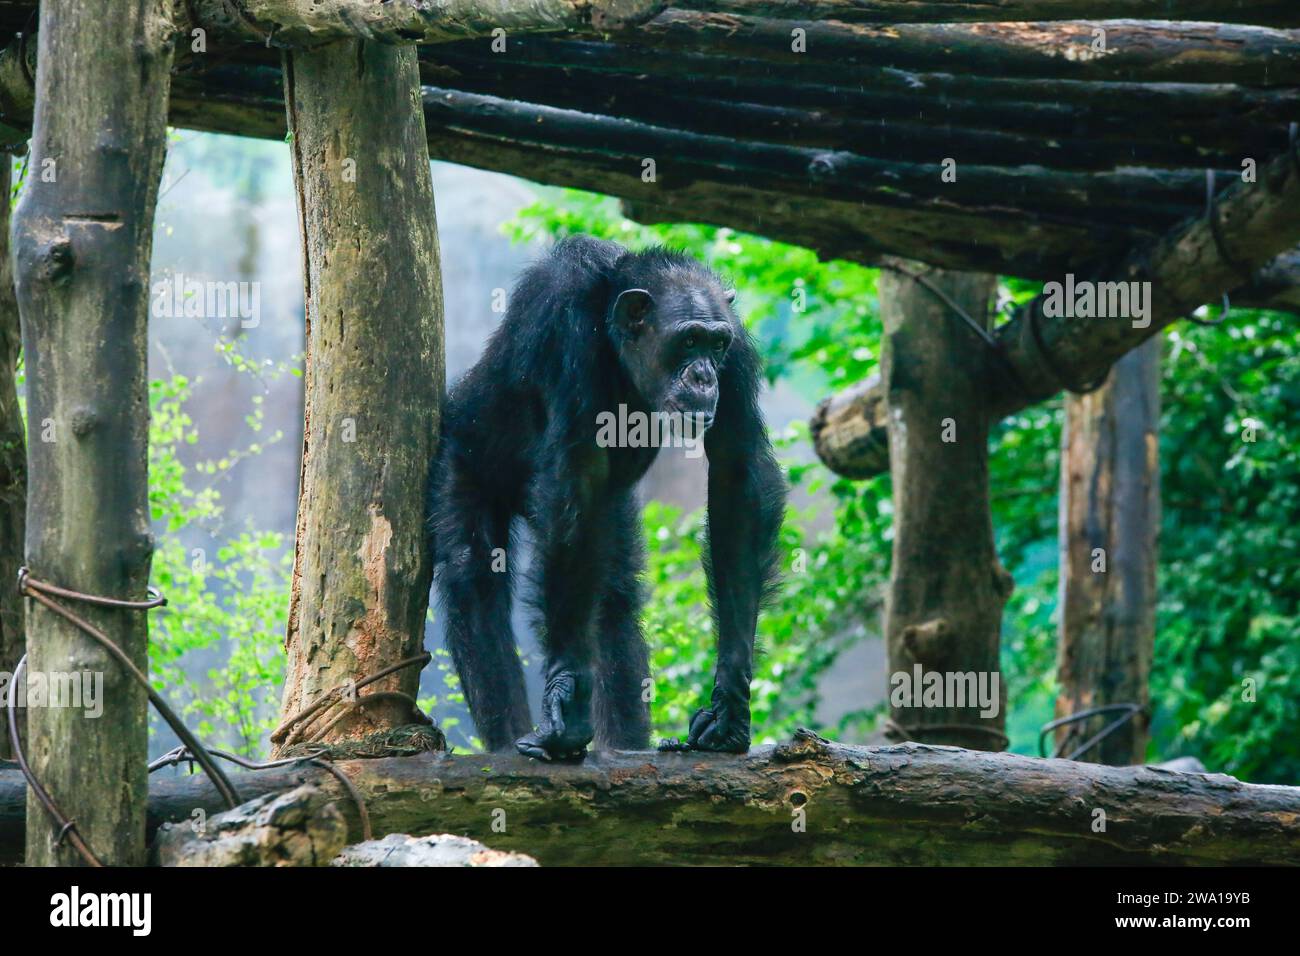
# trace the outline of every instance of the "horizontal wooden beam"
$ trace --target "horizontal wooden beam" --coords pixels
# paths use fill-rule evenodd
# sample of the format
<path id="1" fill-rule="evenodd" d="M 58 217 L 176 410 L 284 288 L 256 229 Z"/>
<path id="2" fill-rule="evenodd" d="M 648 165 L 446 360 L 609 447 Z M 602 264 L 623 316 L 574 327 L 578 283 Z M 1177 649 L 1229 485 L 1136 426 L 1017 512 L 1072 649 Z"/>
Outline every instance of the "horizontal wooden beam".
<path id="1" fill-rule="evenodd" d="M 1300 12 L 1290 0 L 691 0 L 670 6 L 777 18 L 832 19 L 844 22 L 889 23 L 933 23 L 1036 21 L 1127 18 L 1132 19 L 1184 20 L 1288 26 L 1300 24 Z"/>
<path id="2" fill-rule="evenodd" d="M 189 0 L 188 6 L 199 25 L 216 27 L 228 37 L 267 38 L 284 45 L 309 46 L 335 39 L 358 38 L 429 44 L 471 37 L 491 36 L 497 29 L 510 34 L 569 32 L 608 32 L 634 28 L 668 10 L 709 15 L 731 15 L 809 23 L 831 20 L 851 24 L 936 24 L 1118 19 L 1182 20 L 1277 26 L 1300 25 L 1300 16 L 1289 0 L 386 0 L 380 4 L 371 0 Z"/>
<path id="3" fill-rule="evenodd" d="M 1260 87 L 1293 86 L 1300 82 L 1300 31 L 1222 24 L 1124 20 L 1021 23 L 967 23 L 874 25 L 767 19 L 669 9 L 617 39 L 675 52 L 709 52 L 784 65 L 792 79 L 806 66 L 833 65 L 838 69 L 871 71 L 883 67 L 1005 77 L 1031 77 L 1152 82 L 1236 83 Z"/>
<path id="4" fill-rule="evenodd" d="M 339 763 L 363 797 L 376 838 L 388 833 L 451 833 L 479 839 L 494 849 L 525 852 L 545 864 L 905 864 L 909 865 L 1300 864 L 1300 788 L 1244 784 L 1230 777 L 1135 767 L 1125 768 L 913 744 L 878 747 L 845 747 L 801 731 L 789 744 L 758 747 L 746 755 L 637 752 L 594 753 L 578 765 L 548 764 L 513 755 L 432 755 Z M 351 840 L 360 839 L 356 807 L 331 775 L 310 766 L 237 774 L 232 779 L 244 800 L 313 782 L 348 819 Z M 189 823 L 198 808 L 211 815 L 224 808 L 204 777 L 159 777 L 151 782 L 149 813 L 151 832 L 164 822 Z M 16 770 L 0 770 L 0 861 L 12 861 L 21 842 L 24 783 Z"/>
<path id="5" fill-rule="evenodd" d="M 1216 229 L 1205 216 L 1186 221 L 1150 248 L 1135 248 L 1123 263 L 1102 277 L 1110 281 L 1150 283 L 1150 313 L 1144 325 L 1125 318 L 1029 317 L 1044 302 L 1042 297 L 996 331 L 1005 359 L 989 359 L 992 408 L 1002 417 L 1061 391 L 1068 382 L 1074 388 L 1103 376 L 1115 360 L 1192 310 L 1234 288 L 1237 304 L 1294 310 L 1300 303 L 1300 255 L 1293 248 L 1300 240 L 1300 156 L 1294 152 L 1277 158 L 1261 170 L 1258 182 L 1234 184 L 1216 203 Z M 820 403 L 810 423 L 814 446 L 821 461 L 843 477 L 865 479 L 888 470 L 888 445 L 884 400 L 879 379 L 872 377 Z"/>

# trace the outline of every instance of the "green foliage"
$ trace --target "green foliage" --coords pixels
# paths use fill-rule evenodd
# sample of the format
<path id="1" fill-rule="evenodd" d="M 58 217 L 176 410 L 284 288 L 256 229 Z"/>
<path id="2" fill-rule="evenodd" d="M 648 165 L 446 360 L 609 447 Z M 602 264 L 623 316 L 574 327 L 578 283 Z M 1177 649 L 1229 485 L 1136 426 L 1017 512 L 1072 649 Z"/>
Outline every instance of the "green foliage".
<path id="1" fill-rule="evenodd" d="M 1161 543 L 1160 600 L 1152 692 L 1159 705 L 1153 730 L 1158 753 L 1199 755 L 1207 765 L 1257 781 L 1300 783 L 1300 600 L 1300 451 L 1296 446 L 1295 425 L 1300 419 L 1300 346 L 1293 317 L 1268 312 L 1234 311 L 1224 326 L 1209 328 L 1183 324 L 1168 335 L 1164 371 L 1161 449 L 1164 514 Z"/>
<path id="2" fill-rule="evenodd" d="M 152 682 L 187 717 L 200 718 L 192 727 L 207 744 L 228 747 L 249 756 L 258 756 L 277 712 L 284 671 L 283 636 L 285 630 L 292 556 L 281 535 L 246 529 L 224 537 L 214 556 L 185 545 L 185 538 L 200 529 L 221 535 L 223 515 L 216 483 L 241 461 L 259 453 L 266 442 L 255 441 L 214 461 L 200 461 L 191 468 L 182 463 L 182 448 L 195 445 L 199 438 L 185 407 L 192 394 L 192 385 L 183 375 L 150 383 L 149 497 L 152 521 L 159 532 L 151 575 L 170 603 L 152 614 L 150 621 L 150 662 Z M 245 422 L 255 434 L 262 432 L 260 395 Z M 237 369 L 245 362 L 226 344 L 220 346 Z M 192 484 L 194 474 L 209 476 L 209 484 L 199 488 Z M 203 681 L 193 675 L 205 672 L 204 662 L 210 663 Z M 279 432 L 266 441 L 280 440 Z"/>

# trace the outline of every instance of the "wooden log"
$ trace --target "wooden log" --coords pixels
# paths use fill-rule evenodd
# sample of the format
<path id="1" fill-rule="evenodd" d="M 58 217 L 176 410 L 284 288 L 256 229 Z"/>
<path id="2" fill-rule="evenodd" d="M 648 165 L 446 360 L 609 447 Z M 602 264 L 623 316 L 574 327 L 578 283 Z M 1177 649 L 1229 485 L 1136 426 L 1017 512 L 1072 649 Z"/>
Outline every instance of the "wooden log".
<path id="1" fill-rule="evenodd" d="M 153 216 L 164 155 L 173 30 L 162 3 L 103 5 L 70 0 L 41 3 L 34 128 L 28 178 L 14 221 L 14 258 L 28 386 L 29 481 L 25 559 L 34 577 L 63 587 L 119 599 L 144 600 L 153 546 L 148 510 L 147 457 L 148 421 L 147 324 Z M 33 604 L 28 613 L 28 674 L 75 671 L 103 677 L 103 713 L 93 720 L 74 707 L 29 707 L 27 753 L 35 773 L 100 861 L 114 865 L 143 862 L 147 726 L 145 689 L 83 632 L 52 612 Z M 74 609 L 106 634 L 139 668 L 147 668 L 147 633 L 144 613 L 79 604 Z M 27 824 L 29 865 L 81 865 L 84 861 L 67 840 L 55 846 L 58 829 L 34 797 Z"/>
<path id="2" fill-rule="evenodd" d="M 832 199 L 809 204 L 797 192 L 762 189 L 717 172 L 677 183 L 674 192 L 641 179 L 640 155 L 610 155 L 607 150 L 556 145 L 525 145 L 447 124 L 433 111 L 431 90 L 425 93 L 429 150 L 433 158 L 630 199 L 633 216 L 644 221 L 695 221 L 727 226 L 814 248 L 824 256 L 871 263 L 887 252 L 901 252 L 954 268 L 1000 269 L 1030 276 L 1049 274 L 1060 264 L 1100 258 L 1139 239 L 1156 240 L 1151 223 L 1123 226 L 1108 222 L 1057 222 L 998 203 L 969 210 L 938 202 L 927 211 Z M 275 83 L 261 80 L 246 90 L 227 85 L 223 96 L 208 96 L 179 76 L 171 119 L 176 126 L 281 139 L 285 132 L 278 93 L 267 92 Z M 265 74 L 237 70 L 240 76 L 260 77 Z"/>
<path id="3" fill-rule="evenodd" d="M 1103 386 L 1087 395 L 1067 396 L 1061 448 L 1061 498 L 1059 538 L 1061 579 L 1056 718 L 1063 718 L 1096 708 L 1132 705 L 1142 709 L 1090 748 L 1075 754 L 1124 714 L 1113 711 L 1060 727 L 1056 733 L 1057 751 L 1066 757 L 1122 766 L 1146 761 L 1150 672 L 1155 632 L 1157 548 L 1160 520 L 1158 436 L 1160 340 L 1153 339 L 1118 360 Z"/>
<path id="4" fill-rule="evenodd" d="M 349 711 L 343 701 L 296 724 L 293 719 L 332 691 L 386 670 L 420 654 L 432 569 L 425 542 L 425 495 L 438 432 L 444 384 L 443 307 L 435 213 L 414 47 L 344 40 L 307 52 L 286 53 L 285 94 L 303 244 L 307 335 L 304 440 L 287 646 L 288 662 L 280 726 L 271 738 L 278 748 L 303 740 L 349 740 L 422 719 L 414 705 L 420 666 L 406 666 L 361 691 L 353 687 L 347 698 L 387 695 Z"/>
<path id="5" fill-rule="evenodd" d="M 169 867 L 296 867 L 329 865 L 347 843 L 347 823 L 333 802 L 329 802 L 315 785 L 305 784 L 285 792 L 262 794 L 233 809 L 208 817 L 203 814 L 182 823 L 164 823 L 158 831 L 151 849 L 157 865 Z"/>
<path id="6" fill-rule="evenodd" d="M 631 120 L 666 128 L 775 144 L 842 150 L 872 157 L 922 164 L 944 157 L 960 157 L 960 162 L 993 167 L 1035 165 L 1064 170 L 1113 170 L 1116 166 L 1226 169 L 1239 166 L 1242 155 L 1264 155 L 1284 145 L 1284 126 L 1234 127 L 1232 143 L 1211 144 L 1202 114 L 1196 143 L 1189 143 L 1162 119 L 1146 124 L 1135 137 L 1132 122 L 1125 124 L 1124 150 L 1074 108 L 1054 136 L 1026 121 L 1017 108 L 1036 104 L 997 103 L 1010 114 L 1011 129 L 990 129 L 990 104 L 911 94 L 882 95 L 873 89 L 868 107 L 831 89 L 804 90 L 810 102 L 783 106 L 781 101 L 793 99 L 792 89 L 701 80 L 695 76 L 607 73 L 525 63 L 497 64 L 466 59 L 457 61 L 440 52 L 437 65 L 424 68 L 426 83 L 513 100 Z"/>
<path id="7" fill-rule="evenodd" d="M 987 274 L 943 272 L 915 262 L 890 263 L 877 281 L 884 329 L 882 366 L 894 497 L 894 530 L 890 579 L 885 602 L 884 631 L 889 663 L 889 738 L 997 751 L 1005 748 L 1005 691 L 1000 682 L 999 656 L 1002 609 L 1014 585 L 996 557 L 989 503 L 987 370 L 978 358 L 984 345 L 949 302 L 986 330 L 997 277 Z M 937 681 L 940 692 L 931 697 L 930 681 Z"/>
<path id="8" fill-rule="evenodd" d="M 658 191 L 670 192 L 695 179 L 725 180 L 742 177 L 754 187 L 775 191 L 790 190 L 806 197 L 865 200 L 880 205 L 923 209 L 988 207 L 999 203 L 1037 212 L 1037 219 L 1102 218 L 1088 212 L 1105 206 L 1105 220 L 1120 224 L 1139 224 L 1162 218 L 1172 221 L 1204 196 L 1204 171 L 1143 169 L 1089 173 L 1050 171 L 1029 167 L 991 167 L 961 162 L 954 181 L 944 179 L 941 155 L 926 163 L 888 161 L 843 150 L 813 150 L 704 134 L 437 87 L 425 87 L 426 113 L 430 126 L 471 133 L 510 143 L 570 149 L 639 176 L 645 158 L 655 159 Z"/>
<path id="9" fill-rule="evenodd" d="M 434 755 L 339 763 L 362 792 L 375 833 L 453 833 L 481 840 L 495 849 L 527 853 L 543 864 L 901 864 L 908 865 L 1199 864 L 1300 865 L 1300 788 L 1245 784 L 1224 775 L 1185 774 L 1144 767 L 1124 768 L 913 744 L 863 748 L 827 743 L 801 731 L 792 743 L 754 748 L 748 755 L 600 752 L 578 765 L 547 764 L 510 754 Z M 151 825 L 188 822 L 197 808 L 213 815 L 224 808 L 205 777 L 153 779 L 149 804 Z M 279 792 L 315 782 L 348 819 L 352 839 L 360 839 L 356 811 L 339 784 L 322 769 L 292 767 L 234 776 L 242 797 Z M 22 780 L 14 770 L 0 770 L 0 858 L 10 861 L 21 838 Z M 792 829 L 799 808 L 804 810 L 804 833 Z M 1100 810 L 1105 812 L 1105 831 L 1097 831 Z"/>
<path id="10" fill-rule="evenodd" d="M 1257 295 L 1291 267 L 1294 253 L 1289 251 L 1300 238 L 1300 158 L 1291 151 L 1261 168 L 1257 182 L 1235 184 L 1217 199 L 1217 231 L 1202 215 L 1185 221 L 1152 247 L 1134 248 L 1121 264 L 1106 272 L 1115 280 L 1151 283 L 1150 321 L 1139 325 L 1125 319 L 1065 318 L 1036 318 L 1037 335 L 1029 325 L 1029 309 L 1001 327 L 996 335 L 1015 374 L 996 375 L 990 383 L 992 409 L 1002 417 L 1061 391 L 1063 374 L 1078 385 L 1098 378 L 1121 356 L 1198 306 L 1240 286 Z M 849 477 L 866 478 L 885 470 L 887 458 L 879 453 L 885 422 L 878 416 L 879 402 L 870 394 L 872 385 L 865 383 L 827 401 L 812 418 L 814 445 L 821 460 L 834 471 Z M 1031 308 L 1042 306 L 1041 297 Z"/>
<path id="11" fill-rule="evenodd" d="M 333 0 L 328 4 L 301 0 L 189 0 L 196 26 L 213 29 L 222 39 L 306 49 L 338 39 L 364 39 L 385 42 L 441 43 L 457 39 L 494 36 L 499 40 L 531 33 L 626 34 L 652 46 L 688 50 L 711 49 L 726 53 L 793 63 L 792 30 L 806 31 L 808 59 L 827 57 L 854 63 L 881 62 L 896 66 L 941 65 L 961 72 L 1215 81 L 1229 75 L 1237 82 L 1287 85 L 1296 68 L 1296 40 L 1285 31 L 1259 26 L 1171 22 L 1179 13 L 1160 0 L 1144 0 L 1147 7 L 1164 6 L 1160 20 L 1114 19 L 1102 22 L 1107 35 L 1105 50 L 1094 50 L 1094 30 L 1102 13 L 1082 13 L 1087 20 L 1035 22 L 1026 9 L 1011 17 L 986 5 L 986 20 L 1015 22 L 896 21 L 843 15 L 852 3 L 757 0 L 530 0 L 514 3 L 473 0 L 387 0 Z M 1294 10 L 1276 16 L 1282 0 L 1270 0 L 1276 14 L 1265 19 L 1293 26 L 1298 21 Z M 1279 76 L 1272 78 L 1263 61 L 1272 53 Z M 1220 1 L 1219 8 L 1229 14 L 1234 4 Z M 1127 16 L 1142 16 L 1130 1 Z"/>
<path id="12" fill-rule="evenodd" d="M 776 69 L 770 61 L 681 51 L 671 57 L 640 43 L 530 36 L 513 39 L 503 52 L 495 52 L 481 43 L 464 41 L 422 51 L 423 76 L 428 84 L 456 87 L 447 77 L 463 78 L 486 72 L 545 66 L 552 86 L 563 77 L 606 83 L 611 75 L 646 78 L 647 82 L 688 81 L 699 94 L 795 107 L 843 107 L 866 118 L 929 118 L 937 124 L 954 123 L 1050 136 L 1087 134 L 1130 142 L 1158 138 L 1171 122 L 1192 122 L 1199 134 L 1218 131 L 1221 123 L 1242 130 L 1273 124 L 1284 129 L 1294 114 L 1298 91 L 1291 87 L 1258 88 L 1227 83 L 1141 82 L 989 75 L 898 67 L 873 63 L 843 67 L 835 62 L 806 59 L 795 68 Z"/>
<path id="13" fill-rule="evenodd" d="M 930 23 L 1037 21 L 1116 18 L 1201 21 L 1295 26 L 1300 24 L 1300 12 L 1285 0 L 813 0 L 691 0 L 687 2 L 669 2 L 673 7 L 800 20 L 831 19 L 848 23 Z"/>
<path id="14" fill-rule="evenodd" d="M 383 0 L 331 0 L 325 4 L 314 0 L 189 0 L 196 25 L 213 28 L 223 38 L 307 49 L 337 40 L 360 39 L 384 43 L 440 43 L 457 39 L 492 36 L 494 30 L 504 31 L 504 35 L 574 31 L 593 32 L 639 23 L 663 8 L 663 0 L 436 0 Z"/>
<path id="15" fill-rule="evenodd" d="M 899 24 L 886 26 L 770 19 L 669 9 L 634 29 L 635 41 L 664 51 L 705 52 L 776 63 L 797 71 L 802 64 L 836 64 L 839 69 L 888 67 L 1010 77 L 1038 77 L 1155 82 L 1236 83 L 1254 86 L 1294 86 L 1300 78 L 1300 36 L 1295 31 L 1249 26 L 1133 20 L 966 24 Z M 1100 46 L 1099 29 L 1104 31 L 1104 51 Z"/>

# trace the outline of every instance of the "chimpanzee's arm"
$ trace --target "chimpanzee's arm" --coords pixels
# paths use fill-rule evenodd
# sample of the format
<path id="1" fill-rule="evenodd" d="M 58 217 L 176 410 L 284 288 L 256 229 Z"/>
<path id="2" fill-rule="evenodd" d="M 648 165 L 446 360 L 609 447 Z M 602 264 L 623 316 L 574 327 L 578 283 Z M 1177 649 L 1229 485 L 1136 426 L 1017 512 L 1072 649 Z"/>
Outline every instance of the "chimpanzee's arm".
<path id="1" fill-rule="evenodd" d="M 708 492 L 708 545 L 706 569 L 718 641 L 718 659 L 711 701 L 692 718 L 687 743 L 693 749 L 745 752 L 750 744 L 750 690 L 756 622 L 761 599 L 778 572 L 777 541 L 784 508 L 785 484 L 771 448 L 757 404 L 757 358 L 746 340 L 724 370 L 717 417 L 704 438 L 709 465 Z"/>
<path id="2" fill-rule="evenodd" d="M 541 716 L 537 728 L 516 742 L 517 749 L 526 755 L 548 760 L 581 758 L 592 738 L 593 646 L 592 624 L 595 605 L 607 572 L 612 528 L 608 495 L 603 489 L 606 460 L 600 451 L 568 449 L 562 437 L 548 435 L 540 455 L 543 463 L 529 508 L 529 521 L 535 537 L 536 600 L 541 617 L 541 639 L 546 657 Z"/>

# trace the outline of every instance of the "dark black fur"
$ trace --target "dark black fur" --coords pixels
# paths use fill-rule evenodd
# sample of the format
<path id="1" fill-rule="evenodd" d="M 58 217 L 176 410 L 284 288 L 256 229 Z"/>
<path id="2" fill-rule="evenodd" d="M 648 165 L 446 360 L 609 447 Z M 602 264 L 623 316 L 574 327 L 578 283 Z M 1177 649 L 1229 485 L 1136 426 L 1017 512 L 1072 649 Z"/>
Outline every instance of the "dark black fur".
<path id="1" fill-rule="evenodd" d="M 756 618 L 763 592 L 775 574 L 777 537 L 786 493 L 759 410 L 760 361 L 716 276 L 690 257 L 660 249 L 633 254 L 612 242 L 577 236 L 564 241 L 520 278 L 508 312 L 481 359 L 448 396 L 431 496 L 431 530 L 447 643 L 481 739 L 493 751 L 515 742 L 523 753 L 550 759 L 580 756 L 594 735 L 598 747 L 641 749 L 649 744 L 649 707 L 641 698 L 649 660 L 639 623 L 643 545 L 634 487 L 658 453 L 656 448 L 600 448 L 596 441 L 598 412 L 614 410 L 717 405 L 703 444 L 709 461 L 709 542 L 706 565 L 720 651 L 711 702 L 694 715 L 685 747 L 743 752 L 749 745 L 749 694 Z M 537 545 L 535 601 L 546 661 L 546 687 L 539 727 L 531 729 L 522 671 L 510 626 L 512 576 L 492 570 L 493 548 L 510 549 L 510 526 L 516 515 L 528 521 Z M 685 338 L 687 327 L 712 333 L 712 345 Z M 675 350 L 695 349 L 678 363 Z"/>

